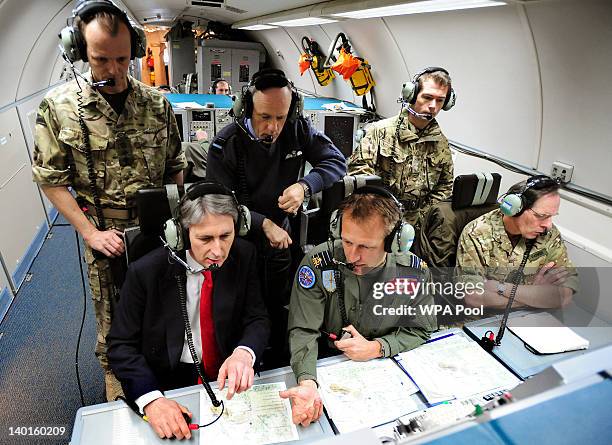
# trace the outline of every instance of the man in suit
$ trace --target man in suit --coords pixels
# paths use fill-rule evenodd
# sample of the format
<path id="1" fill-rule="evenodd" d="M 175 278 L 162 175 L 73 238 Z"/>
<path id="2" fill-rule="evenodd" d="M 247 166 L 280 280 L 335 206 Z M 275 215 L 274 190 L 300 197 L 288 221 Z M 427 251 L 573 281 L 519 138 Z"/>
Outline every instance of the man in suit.
<path id="1" fill-rule="evenodd" d="M 179 230 L 187 229 L 190 246 L 178 254 L 185 266 L 163 248 L 159 248 L 130 265 L 108 339 L 110 364 L 121 384 L 129 402 L 134 401 L 160 438 L 190 438 L 190 432 L 181 413 L 189 413 L 187 408 L 162 396 L 161 391 L 196 384 L 198 378 L 184 320 L 188 317 L 194 348 L 207 380 L 217 379 L 219 389 L 228 386 L 227 399 L 253 386 L 253 365 L 262 353 L 269 335 L 269 324 L 265 307 L 261 298 L 254 247 L 248 242 L 234 237 L 241 210 L 231 192 L 218 184 L 213 184 L 219 191 L 211 191 L 211 183 L 201 183 L 190 188 L 181 203 Z"/>

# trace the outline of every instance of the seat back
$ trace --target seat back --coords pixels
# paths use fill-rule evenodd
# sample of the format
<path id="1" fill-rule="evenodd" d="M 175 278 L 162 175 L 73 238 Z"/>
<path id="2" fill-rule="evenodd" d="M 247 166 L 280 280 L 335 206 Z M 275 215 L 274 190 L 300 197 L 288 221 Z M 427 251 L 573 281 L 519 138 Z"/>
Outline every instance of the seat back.
<path id="1" fill-rule="evenodd" d="M 415 238 L 413 252 L 422 259 L 432 268 L 451 268 L 455 266 L 458 241 L 464 227 L 472 220 L 496 208 L 498 204 L 488 204 L 456 210 L 452 210 L 452 203 L 448 201 L 443 201 L 433 205 L 426 213 L 420 229 Z"/>
<path id="2" fill-rule="evenodd" d="M 425 261 L 433 269 L 443 273 L 442 268 L 451 268 L 455 266 L 458 241 L 463 229 L 469 222 L 498 207 L 497 200 L 502 175 L 495 173 L 491 174 L 483 173 L 468 175 L 460 175 L 454 179 L 452 200 L 439 202 L 431 206 L 424 216 L 419 232 L 416 234 L 413 252 Z"/>
<path id="3" fill-rule="evenodd" d="M 355 190 L 363 186 L 368 185 L 383 186 L 381 177 L 373 175 L 347 175 L 333 184 L 330 188 L 323 190 L 318 209 L 311 209 L 302 217 L 300 233 L 300 245 L 305 252 L 304 246 L 313 246 L 325 241 L 328 239 L 328 233 L 329 223 L 332 212 L 338 208 L 341 202 Z"/>
<path id="4" fill-rule="evenodd" d="M 163 245 L 160 237 L 164 232 L 164 223 L 173 216 L 174 212 L 171 210 L 167 187 L 159 187 L 161 188 L 142 189 L 137 191 L 136 196 L 136 201 L 139 219 L 139 226 L 131 229 L 125 233 L 125 253 L 128 264 L 134 261 L 160 246 Z M 178 186 L 176 190 L 181 197 L 190 184 L 184 186 Z"/>

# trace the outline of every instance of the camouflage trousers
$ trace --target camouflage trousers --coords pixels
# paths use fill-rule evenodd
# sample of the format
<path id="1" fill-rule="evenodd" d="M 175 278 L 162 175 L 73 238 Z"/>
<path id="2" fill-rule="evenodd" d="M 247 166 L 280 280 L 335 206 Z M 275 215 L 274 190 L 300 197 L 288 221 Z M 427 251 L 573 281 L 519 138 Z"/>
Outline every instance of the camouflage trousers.
<path id="1" fill-rule="evenodd" d="M 97 337 L 95 350 L 95 354 L 105 372 L 110 372 L 111 370 L 108 362 L 106 338 L 110 330 L 112 318 L 113 306 L 113 277 L 109 260 L 104 258 L 99 259 L 94 257 L 92 250 L 89 246 L 85 245 L 85 258 L 88 268 L 88 278 L 96 321 L 96 329 Z M 109 219 L 106 220 L 107 227 L 112 227 L 122 231 L 127 227 L 135 225 L 136 221 Z M 94 217 L 89 217 L 90 221 L 97 225 Z"/>
<path id="2" fill-rule="evenodd" d="M 88 276 L 96 322 L 96 339 L 95 354 L 105 372 L 110 371 L 107 355 L 106 337 L 110 330 L 112 318 L 112 300 L 113 290 L 112 275 L 110 269 L 109 261 L 105 259 L 98 259 L 94 258 L 91 248 L 85 246 L 85 257 L 88 268 Z"/>

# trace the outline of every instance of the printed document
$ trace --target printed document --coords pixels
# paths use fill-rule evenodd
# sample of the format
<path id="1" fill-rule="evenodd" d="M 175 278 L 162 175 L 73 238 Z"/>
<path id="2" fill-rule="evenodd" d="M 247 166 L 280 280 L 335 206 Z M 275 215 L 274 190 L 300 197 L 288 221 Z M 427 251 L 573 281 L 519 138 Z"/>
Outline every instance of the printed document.
<path id="1" fill-rule="evenodd" d="M 453 334 L 429 342 L 415 349 L 400 354 L 400 363 L 417 385 L 430 404 L 449 400 L 465 398 L 496 389 L 510 390 L 519 384 L 520 380 L 516 377 L 494 358 L 480 347 L 477 343 L 460 334 Z"/>
<path id="2" fill-rule="evenodd" d="M 240 394 L 235 394 L 231 400 L 226 400 L 226 389 L 221 392 L 214 390 L 219 400 L 223 400 L 225 408 L 222 418 L 212 425 L 198 430 L 200 435 L 200 445 L 214 445 L 221 444 L 236 445 L 241 444 L 260 445 L 298 440 L 297 430 L 291 419 L 291 411 L 289 399 L 280 399 L 279 392 L 286 389 L 286 383 L 275 383 L 254 385 L 248 390 Z M 220 408 L 213 407 L 205 391 L 200 392 L 200 424 L 208 423 L 215 419 L 220 412 Z"/>
<path id="3" fill-rule="evenodd" d="M 419 390 L 392 359 L 381 359 L 364 362 L 346 361 L 317 368 L 317 374 L 320 392 L 327 412 L 340 433 L 344 433 L 389 422 L 399 417 L 417 410 L 417 406 L 411 395 Z"/>
<path id="4" fill-rule="evenodd" d="M 552 314 L 545 312 L 540 313 L 535 313 L 510 319 L 508 323 L 508 328 L 525 343 L 532 348 L 538 353 L 543 354 L 548 354 L 565 352 L 589 348 L 589 341 L 576 333 L 570 328 L 565 326 L 556 318 Z"/>

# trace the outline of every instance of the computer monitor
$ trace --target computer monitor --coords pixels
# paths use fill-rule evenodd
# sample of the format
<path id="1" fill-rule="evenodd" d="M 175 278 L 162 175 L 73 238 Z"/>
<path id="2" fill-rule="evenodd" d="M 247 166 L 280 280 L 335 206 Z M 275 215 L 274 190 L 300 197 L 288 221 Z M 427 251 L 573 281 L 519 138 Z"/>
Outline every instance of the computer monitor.
<path id="1" fill-rule="evenodd" d="M 347 158 L 352 154 L 353 150 L 355 133 L 357 129 L 357 117 L 350 115 L 324 115 L 324 132 Z"/>
<path id="2" fill-rule="evenodd" d="M 190 142 L 189 131 L 189 114 L 188 110 L 180 109 L 173 109 L 174 114 L 176 119 L 179 131 L 181 142 Z"/>

